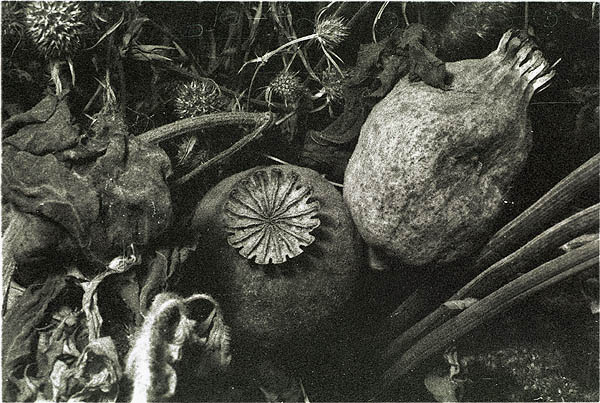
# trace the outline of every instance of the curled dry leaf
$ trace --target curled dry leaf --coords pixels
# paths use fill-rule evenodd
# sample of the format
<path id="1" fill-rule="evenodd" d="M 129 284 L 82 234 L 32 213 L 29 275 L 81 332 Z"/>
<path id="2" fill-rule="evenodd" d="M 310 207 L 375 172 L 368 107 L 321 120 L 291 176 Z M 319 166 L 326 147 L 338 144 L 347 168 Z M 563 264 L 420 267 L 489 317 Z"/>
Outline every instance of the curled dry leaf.
<path id="1" fill-rule="evenodd" d="M 120 253 L 123 245 L 136 244 L 142 246 L 159 236 L 170 224 L 172 213 L 170 194 L 166 181 L 171 169 L 168 157 L 159 147 L 145 143 L 122 132 L 123 126 L 116 124 L 106 131 L 106 140 L 98 158 L 88 161 L 69 161 L 69 151 L 79 148 L 79 130 L 71 124 L 71 117 L 66 100 L 50 96 L 22 116 L 15 116 L 12 130 L 24 122 L 30 122 L 3 141 L 2 191 L 4 200 L 12 205 L 16 211 L 31 214 L 61 226 L 67 232 L 61 237 L 74 241 L 75 246 L 65 253 L 75 257 L 83 257 L 97 268 L 105 267 L 114 256 Z M 23 257 L 30 251 L 17 251 Z"/>

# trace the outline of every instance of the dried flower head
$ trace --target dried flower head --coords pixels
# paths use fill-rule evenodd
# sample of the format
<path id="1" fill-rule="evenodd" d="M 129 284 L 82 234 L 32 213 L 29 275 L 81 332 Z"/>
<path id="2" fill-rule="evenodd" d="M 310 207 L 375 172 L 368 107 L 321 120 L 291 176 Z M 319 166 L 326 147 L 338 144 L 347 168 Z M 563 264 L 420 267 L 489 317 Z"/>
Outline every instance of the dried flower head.
<path id="1" fill-rule="evenodd" d="M 304 92 L 304 88 L 298 76 L 297 78 L 297 73 L 291 73 L 287 71 L 283 71 L 274 78 L 266 89 L 265 97 L 267 102 L 271 102 L 272 96 L 274 95 L 282 99 L 286 105 L 297 101 Z"/>
<path id="2" fill-rule="evenodd" d="M 40 51 L 46 58 L 51 59 L 66 57 L 70 57 L 80 46 L 80 39 L 84 26 L 84 13 L 79 3 L 58 1 L 40 1 L 28 3 L 24 10 L 24 21 L 29 35 Z"/>
<path id="3" fill-rule="evenodd" d="M 323 93 L 329 103 L 336 102 L 340 102 L 343 100 L 344 88 L 344 76 L 340 72 L 333 68 L 328 68 L 323 71 L 320 78 L 322 86 L 320 93 Z"/>
<path id="4" fill-rule="evenodd" d="M 220 90 L 217 84 L 208 80 L 204 81 L 196 80 L 178 85 L 175 103 L 175 111 L 180 118 L 186 118 L 193 117 L 215 112 L 222 110 L 221 95 Z"/>
<path id="5" fill-rule="evenodd" d="M 328 48 L 333 48 L 341 43 L 349 34 L 349 29 L 346 25 L 344 19 L 338 17 L 334 18 L 329 18 L 319 21 L 316 26 L 315 31 L 318 41 L 324 46 Z"/>

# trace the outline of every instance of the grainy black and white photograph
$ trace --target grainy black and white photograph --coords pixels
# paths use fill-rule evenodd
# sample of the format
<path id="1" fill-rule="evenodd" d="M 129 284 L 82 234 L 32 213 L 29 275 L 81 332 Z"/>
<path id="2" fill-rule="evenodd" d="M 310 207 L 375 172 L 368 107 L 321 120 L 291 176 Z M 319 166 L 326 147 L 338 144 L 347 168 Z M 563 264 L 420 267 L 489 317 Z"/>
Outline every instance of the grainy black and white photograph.
<path id="1" fill-rule="evenodd" d="M 600 215 L 599 60 L 599 2 L 143 1 L 1 1 L 2 402 L 599 402 L 599 219 Z"/>

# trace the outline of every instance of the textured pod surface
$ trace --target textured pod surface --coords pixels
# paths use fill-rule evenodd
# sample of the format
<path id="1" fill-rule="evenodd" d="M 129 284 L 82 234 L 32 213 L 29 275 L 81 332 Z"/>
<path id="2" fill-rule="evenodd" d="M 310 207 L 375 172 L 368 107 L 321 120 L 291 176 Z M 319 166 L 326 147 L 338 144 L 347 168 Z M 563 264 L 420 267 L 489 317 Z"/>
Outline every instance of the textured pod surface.
<path id="1" fill-rule="evenodd" d="M 281 263 L 302 253 L 302 248 L 311 244 L 315 238 L 309 233 L 321 223 L 315 216 L 320 207 L 318 201 L 309 201 L 313 194 L 311 186 L 302 186 L 298 173 L 292 172 L 285 172 L 280 169 L 258 170 L 239 181 L 231 192 L 224 207 L 225 213 L 224 220 L 228 231 L 232 233 L 227 239 L 229 244 L 235 248 L 241 248 L 239 252 L 243 257 L 254 259 L 257 264 Z"/>
<path id="2" fill-rule="evenodd" d="M 193 229 L 199 238 L 199 248 L 188 286 L 208 292 L 221 302 L 226 314 L 226 323 L 232 328 L 232 340 L 250 340 L 271 346 L 314 334 L 323 325 L 332 323 L 352 298 L 358 284 L 362 261 L 362 243 L 339 192 L 315 171 L 295 166 L 275 166 L 248 170 L 223 180 L 207 193 L 198 205 L 193 218 Z M 269 258 L 270 264 L 257 264 L 254 260 L 259 256 L 251 252 L 246 259 L 235 246 L 240 238 L 236 235 L 237 227 L 255 224 L 263 229 L 267 227 L 263 214 L 249 213 L 251 207 L 258 212 L 257 204 L 265 207 L 259 211 L 270 211 L 284 222 L 276 232 L 296 221 L 304 234 L 311 227 L 310 236 L 315 239 L 305 247 L 298 243 L 301 253 L 292 257 L 288 253 L 287 239 L 299 239 L 289 233 L 279 240 L 278 248 L 286 252 L 286 262 L 273 265 L 273 257 Z M 236 222 L 231 210 L 242 208 L 238 201 L 256 193 L 262 193 L 263 197 L 254 199 L 246 207 L 246 215 L 253 215 L 251 219 L 240 214 Z"/>
<path id="3" fill-rule="evenodd" d="M 358 143 L 348 165 L 345 175 L 344 197 L 359 231 L 367 243 L 407 265 L 448 264 L 472 255 L 487 239 L 513 179 L 523 166 L 531 145 L 531 131 L 525 110 L 534 91 L 547 83 L 555 73 L 548 73 L 548 64 L 530 41 L 509 30 L 503 37 L 497 49 L 485 58 L 446 64 L 453 81 L 448 91 L 437 89 L 420 82 L 400 81 L 388 96 L 375 106 L 362 128 Z"/>

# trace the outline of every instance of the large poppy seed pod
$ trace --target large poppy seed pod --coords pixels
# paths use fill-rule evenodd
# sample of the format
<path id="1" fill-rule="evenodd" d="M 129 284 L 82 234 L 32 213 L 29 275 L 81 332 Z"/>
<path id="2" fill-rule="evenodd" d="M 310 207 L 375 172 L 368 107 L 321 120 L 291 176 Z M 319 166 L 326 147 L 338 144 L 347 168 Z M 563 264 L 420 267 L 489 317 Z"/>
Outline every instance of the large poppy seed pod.
<path id="1" fill-rule="evenodd" d="M 222 304 L 226 314 L 226 323 L 231 327 L 234 339 L 255 340 L 269 346 L 314 333 L 320 325 L 336 316 L 353 295 L 359 276 L 362 252 L 360 238 L 338 191 L 315 171 L 297 166 L 270 166 L 250 169 L 223 180 L 207 193 L 198 205 L 193 218 L 193 228 L 199 239 L 198 265 L 209 272 L 208 278 L 215 283 L 210 291 Z M 188 286 L 203 289 L 208 286 L 203 280 Z"/>
<path id="2" fill-rule="evenodd" d="M 526 110 L 534 91 L 545 85 L 554 75 L 541 53 L 530 41 L 510 30 L 502 38 L 497 49 L 485 58 L 448 63 L 446 67 L 453 80 L 449 90 L 436 89 L 421 82 L 411 82 L 405 78 L 398 83 L 389 95 L 375 106 L 362 128 L 358 143 L 345 172 L 344 197 L 360 234 L 369 245 L 406 265 L 447 264 L 472 255 L 487 239 L 513 179 L 521 170 L 530 149 L 532 138 Z"/>

